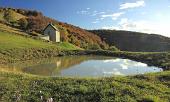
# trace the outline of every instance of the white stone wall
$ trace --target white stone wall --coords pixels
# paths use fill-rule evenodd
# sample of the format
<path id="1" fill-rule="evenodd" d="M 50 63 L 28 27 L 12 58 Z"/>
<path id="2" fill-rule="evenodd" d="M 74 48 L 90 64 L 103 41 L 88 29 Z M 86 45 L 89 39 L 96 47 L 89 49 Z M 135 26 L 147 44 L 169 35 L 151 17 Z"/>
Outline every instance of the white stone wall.
<path id="1" fill-rule="evenodd" d="M 60 42 L 60 32 L 56 31 L 56 42 Z"/>
<path id="2" fill-rule="evenodd" d="M 42 36 L 41 38 L 45 40 L 49 40 L 49 36 Z"/>
<path id="3" fill-rule="evenodd" d="M 50 26 L 47 27 L 49 28 L 46 28 L 45 32 L 44 30 L 44 35 L 49 35 L 49 40 L 55 42 L 60 42 L 60 32 L 55 30 L 55 29 Z"/>

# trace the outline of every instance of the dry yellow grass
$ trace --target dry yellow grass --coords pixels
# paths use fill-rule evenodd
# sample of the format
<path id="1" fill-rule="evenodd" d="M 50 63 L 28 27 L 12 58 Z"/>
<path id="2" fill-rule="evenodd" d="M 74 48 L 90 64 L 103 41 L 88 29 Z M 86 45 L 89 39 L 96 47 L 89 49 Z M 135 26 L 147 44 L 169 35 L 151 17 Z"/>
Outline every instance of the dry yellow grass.
<path id="1" fill-rule="evenodd" d="M 28 34 L 19 29 L 8 26 L 4 24 L 0 23 L 0 31 L 8 32 L 17 34 L 26 35 Z"/>

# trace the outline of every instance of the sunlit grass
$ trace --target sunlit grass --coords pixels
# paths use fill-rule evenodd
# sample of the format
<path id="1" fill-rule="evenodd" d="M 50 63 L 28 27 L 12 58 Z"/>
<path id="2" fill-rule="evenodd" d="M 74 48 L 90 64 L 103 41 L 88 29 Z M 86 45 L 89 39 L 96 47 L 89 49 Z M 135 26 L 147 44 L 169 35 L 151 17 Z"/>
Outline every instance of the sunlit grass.
<path id="1" fill-rule="evenodd" d="M 43 94 L 42 95 L 44 100 L 49 99 L 47 98 L 52 98 L 56 101 L 69 101 L 73 102 L 78 101 L 99 101 L 106 102 L 110 101 L 127 102 L 134 102 L 138 101 L 141 102 L 145 101 L 160 102 L 168 102 L 170 99 L 170 89 L 169 87 L 170 83 L 170 79 L 168 79 L 170 76 L 170 71 L 158 73 L 142 75 L 126 77 L 122 77 L 102 78 L 97 79 L 83 78 L 57 78 L 45 77 L 33 76 L 28 74 L 16 73 L 1 71 L 0 74 L 1 84 L 0 82 L 1 90 L 1 100 L 15 101 L 17 96 L 14 95 L 20 94 L 21 95 L 20 100 L 25 101 L 40 101 L 40 90 Z"/>
<path id="2" fill-rule="evenodd" d="M 36 40 L 29 38 L 24 37 L 17 35 L 7 33 L 1 32 L 0 33 L 0 40 L 1 38 L 0 43 L 0 50 L 10 49 L 17 48 L 35 48 L 33 47 L 38 48 L 43 48 L 56 47 L 56 45 L 44 42 L 37 40 Z"/>
<path id="3" fill-rule="evenodd" d="M 34 48 L 58 48 L 62 50 L 70 50 L 81 49 L 69 43 L 64 42 L 62 43 L 54 44 L 46 42 L 44 42 L 40 40 L 36 40 L 28 37 L 24 37 L 22 36 L 9 33 L 4 32 L 0 32 L 0 50 L 16 49 L 19 48 L 19 49 Z"/>

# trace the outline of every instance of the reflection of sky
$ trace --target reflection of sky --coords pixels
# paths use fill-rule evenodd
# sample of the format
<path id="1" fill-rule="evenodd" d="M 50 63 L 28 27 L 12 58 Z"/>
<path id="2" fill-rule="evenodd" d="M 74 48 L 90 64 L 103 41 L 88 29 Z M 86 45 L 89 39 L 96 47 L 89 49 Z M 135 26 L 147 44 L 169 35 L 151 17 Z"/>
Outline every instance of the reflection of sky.
<path id="1" fill-rule="evenodd" d="M 129 75 L 142 74 L 152 72 L 157 72 L 162 71 L 161 69 L 154 67 L 150 67 L 143 63 L 130 60 L 126 59 L 122 59 L 116 58 L 118 59 L 101 60 L 89 60 L 82 63 L 78 65 L 73 66 L 67 69 L 61 71 L 61 76 L 77 76 L 88 77 L 105 76 L 122 75 Z"/>
<path id="2" fill-rule="evenodd" d="M 55 59 L 41 60 L 40 62 L 34 61 L 30 63 L 30 62 L 23 64 L 21 63 L 7 66 L 11 69 L 16 69 L 22 72 L 32 74 L 46 76 L 64 76 L 77 77 L 75 76 L 84 77 L 105 77 L 117 75 L 129 75 L 142 74 L 152 72 L 157 72 L 162 71 L 162 69 L 155 67 L 147 66 L 147 64 L 126 59 L 116 58 L 100 56 L 82 56 L 74 57 L 76 56 L 73 56 L 69 57 L 62 57 Z"/>

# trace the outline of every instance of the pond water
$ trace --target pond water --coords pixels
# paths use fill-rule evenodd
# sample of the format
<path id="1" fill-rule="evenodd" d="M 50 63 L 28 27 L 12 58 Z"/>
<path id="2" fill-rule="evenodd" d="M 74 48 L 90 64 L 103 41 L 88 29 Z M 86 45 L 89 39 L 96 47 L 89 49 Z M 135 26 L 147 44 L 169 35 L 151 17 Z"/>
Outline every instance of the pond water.
<path id="1" fill-rule="evenodd" d="M 157 72 L 164 71 L 160 68 L 158 68 L 153 66 L 149 66 L 146 64 L 139 62 L 134 61 L 127 59 L 116 58 L 103 56 L 64 56 L 66 57 L 61 57 L 46 59 L 36 60 L 11 64 L 1 67 L 7 70 L 20 72 L 32 74 L 37 75 L 44 76 L 59 77 L 57 76 L 64 77 L 108 77 L 118 75 L 126 76 L 129 75 L 134 75 L 148 73 L 153 72 Z"/>

